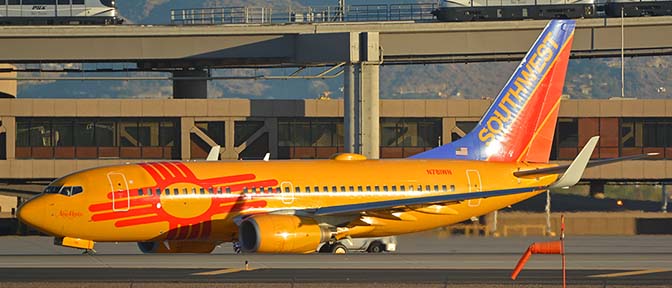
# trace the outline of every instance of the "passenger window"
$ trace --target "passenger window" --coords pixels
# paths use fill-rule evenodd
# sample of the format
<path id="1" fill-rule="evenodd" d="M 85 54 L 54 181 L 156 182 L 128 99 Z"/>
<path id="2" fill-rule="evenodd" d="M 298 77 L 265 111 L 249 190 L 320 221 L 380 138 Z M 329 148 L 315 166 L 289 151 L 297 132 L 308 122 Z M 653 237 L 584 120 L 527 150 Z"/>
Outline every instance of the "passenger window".
<path id="1" fill-rule="evenodd" d="M 173 190 L 174 194 L 175 195 L 179 195 L 179 189 L 178 188 L 174 188 L 174 192 Z"/>
<path id="2" fill-rule="evenodd" d="M 346 192 L 346 190 L 345 186 L 340 186 L 340 191 L 342 192 Z"/>
<path id="3" fill-rule="evenodd" d="M 231 194 L 231 188 L 230 187 L 226 187 L 225 190 L 225 191 L 227 194 Z"/>
<path id="4" fill-rule="evenodd" d="M 358 192 L 362 192 L 363 190 L 362 186 L 357 186 L 357 190 Z"/>
<path id="5" fill-rule="evenodd" d="M 451 192 L 455 192 L 455 185 L 450 185 L 450 188 Z"/>
<path id="6" fill-rule="evenodd" d="M 165 188 L 165 195 L 170 195 L 170 189 L 169 188 Z"/>
<path id="7" fill-rule="evenodd" d="M 306 186 L 305 193 L 310 193 L 310 187 L 308 186 Z"/>
<path id="8" fill-rule="evenodd" d="M 196 188 L 192 188 L 191 194 L 196 194 Z"/>
<path id="9" fill-rule="evenodd" d="M 414 186 L 413 185 L 409 185 L 408 189 L 409 188 L 408 190 L 409 192 L 413 192 L 414 190 Z"/>
<path id="10" fill-rule="evenodd" d="M 200 188 L 200 194 L 204 195 L 205 193 L 205 189 L 204 188 Z"/>
<path id="11" fill-rule="evenodd" d="M 296 186 L 298 187 L 295 187 L 295 191 L 296 193 L 300 193 L 300 187 Z M 286 189 L 286 190 L 286 192 L 290 192 L 288 191 L 287 191 L 289 188 L 288 186 Z"/>
<path id="12" fill-rule="evenodd" d="M 73 196 L 83 192 L 83 188 L 80 186 L 75 186 L 73 187 L 72 188 L 72 194 Z"/>
<path id="13" fill-rule="evenodd" d="M 248 192 L 248 191 L 247 187 L 243 187 L 242 192 L 243 194 L 247 194 Z"/>
<path id="14" fill-rule="evenodd" d="M 388 186 L 384 185 L 383 187 L 383 191 L 386 192 L 388 192 Z"/>
<path id="15" fill-rule="evenodd" d="M 328 186 L 323 186 L 322 189 L 323 187 L 323 192 L 329 192 Z"/>
<path id="16" fill-rule="evenodd" d="M 438 185 L 434 185 L 434 191 L 437 192 L 439 191 L 439 186 Z"/>
<path id="17" fill-rule="evenodd" d="M 371 192 L 371 186 L 366 186 L 366 192 Z"/>
<path id="18" fill-rule="evenodd" d="M 354 192 L 354 186 L 349 186 L 349 192 Z"/>
<path id="19" fill-rule="evenodd" d="M 151 188 L 148 188 L 147 191 L 148 196 L 153 196 L 153 192 Z"/>
<path id="20" fill-rule="evenodd" d="M 144 194 L 144 192 L 142 188 L 139 188 L 138 190 L 138 194 L 139 196 L 143 196 Z"/>
<path id="21" fill-rule="evenodd" d="M 398 191 L 397 190 L 396 185 L 392 185 L 391 187 L 391 191 L 394 192 Z"/>
<path id="22" fill-rule="evenodd" d="M 155 189 L 156 195 L 161 195 L 161 188 L 157 188 Z"/>
<path id="23" fill-rule="evenodd" d="M 184 195 L 188 195 L 188 189 L 187 188 L 183 188 L 182 190 L 182 194 Z"/>
<path id="24" fill-rule="evenodd" d="M 332 186 L 332 192 L 338 192 L 337 187 L 338 186 Z"/>
<path id="25" fill-rule="evenodd" d="M 431 186 L 430 185 L 426 185 L 425 188 L 426 188 L 425 191 L 430 192 L 431 192 Z"/>
<path id="26" fill-rule="evenodd" d="M 209 187 L 208 190 L 208 194 L 214 194 L 214 190 L 213 187 Z"/>
<path id="27" fill-rule="evenodd" d="M 284 192 L 289 193 L 290 191 L 290 187 L 284 187 Z M 297 188 L 298 190 L 298 187 Z"/>
<path id="28" fill-rule="evenodd" d="M 447 192 L 448 190 L 447 189 L 447 185 L 442 185 L 441 189 L 442 187 L 442 192 Z"/>
<path id="29" fill-rule="evenodd" d="M 374 191 L 376 192 L 380 192 L 380 186 L 374 186 Z"/>
<path id="30" fill-rule="evenodd" d="M 422 185 L 418 185 L 417 188 L 418 188 L 418 192 L 422 192 Z"/>
<path id="31" fill-rule="evenodd" d="M 218 187 L 217 190 L 217 194 L 222 194 L 222 187 Z"/>
<path id="32" fill-rule="evenodd" d="M 405 187 L 405 185 L 401 185 L 399 190 L 403 192 L 406 190 Z"/>
<path id="33" fill-rule="evenodd" d="M 314 192 L 319 192 L 319 186 L 314 186 Z"/>
<path id="34" fill-rule="evenodd" d="M 279 193 L 277 194 L 281 193 L 281 188 L 279 187 L 276 188 L 276 193 Z M 288 187 L 287 190 L 289 189 Z"/>

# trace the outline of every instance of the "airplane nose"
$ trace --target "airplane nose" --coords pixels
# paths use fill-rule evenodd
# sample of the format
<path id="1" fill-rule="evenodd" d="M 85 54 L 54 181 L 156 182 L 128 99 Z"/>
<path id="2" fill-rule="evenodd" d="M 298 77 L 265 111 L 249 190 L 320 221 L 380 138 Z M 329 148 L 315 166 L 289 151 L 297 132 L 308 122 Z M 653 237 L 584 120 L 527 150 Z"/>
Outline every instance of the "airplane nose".
<path id="1" fill-rule="evenodd" d="M 43 230 L 43 223 L 46 221 L 45 216 L 46 207 L 40 205 L 41 199 L 38 197 L 27 202 L 20 206 L 18 211 L 17 216 L 19 220 L 28 225 L 39 230 Z"/>

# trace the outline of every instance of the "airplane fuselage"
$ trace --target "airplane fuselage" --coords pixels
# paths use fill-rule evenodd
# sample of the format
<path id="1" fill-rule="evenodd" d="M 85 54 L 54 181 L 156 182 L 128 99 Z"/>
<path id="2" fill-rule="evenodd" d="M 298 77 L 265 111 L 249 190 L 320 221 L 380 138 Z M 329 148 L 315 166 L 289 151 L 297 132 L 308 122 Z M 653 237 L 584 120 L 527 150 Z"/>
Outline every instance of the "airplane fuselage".
<path id="1" fill-rule="evenodd" d="M 321 207 L 459 193 L 546 186 L 558 179 L 556 174 L 537 178 L 519 178 L 512 175 L 514 171 L 552 166 L 548 164 L 498 163 L 477 161 L 400 159 L 396 160 L 313 160 L 206 162 L 161 162 L 102 167 L 83 171 L 63 177 L 50 185 L 53 191 L 59 189 L 61 193 L 45 193 L 31 201 L 40 201 L 32 207 L 42 207 L 34 218 L 49 221 L 49 225 L 39 225 L 46 233 L 59 237 L 71 237 L 103 242 L 182 240 L 199 240 L 225 242 L 237 239 L 238 229 L 236 222 L 243 215 L 272 212 L 298 213 Z M 339 219 L 316 219 L 317 221 L 351 223 L 345 233 L 351 237 L 375 237 L 423 231 L 460 222 L 514 204 L 537 194 L 543 190 L 532 190 L 526 193 L 434 205 L 421 205 L 380 214 L 372 213 Z M 76 193 L 63 193 L 63 185 Z"/>

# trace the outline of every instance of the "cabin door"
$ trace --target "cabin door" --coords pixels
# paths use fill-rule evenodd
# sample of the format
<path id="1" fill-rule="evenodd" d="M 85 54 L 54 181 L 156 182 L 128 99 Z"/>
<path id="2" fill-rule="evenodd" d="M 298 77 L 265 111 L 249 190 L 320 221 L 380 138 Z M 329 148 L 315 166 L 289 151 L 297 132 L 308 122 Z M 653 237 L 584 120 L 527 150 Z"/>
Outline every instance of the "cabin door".
<path id="1" fill-rule="evenodd" d="M 112 203 L 112 207 L 113 211 L 118 212 L 124 212 L 129 210 L 130 206 L 130 197 L 129 192 L 128 183 L 124 174 L 117 172 L 111 172 L 107 174 L 107 176 L 110 185 L 112 196 L 111 195 Z"/>
<path id="2" fill-rule="evenodd" d="M 283 204 L 292 204 L 294 200 L 294 188 L 292 183 L 290 182 L 282 182 L 280 186 L 281 190 L 281 199 Z"/>
<path id="3" fill-rule="evenodd" d="M 480 173 L 476 170 L 468 170 L 466 171 L 467 175 L 469 188 L 469 192 L 481 192 L 482 190 Z M 471 207 L 476 207 L 480 206 L 481 202 L 481 198 L 477 199 L 474 199 L 468 200 L 468 206 Z"/>

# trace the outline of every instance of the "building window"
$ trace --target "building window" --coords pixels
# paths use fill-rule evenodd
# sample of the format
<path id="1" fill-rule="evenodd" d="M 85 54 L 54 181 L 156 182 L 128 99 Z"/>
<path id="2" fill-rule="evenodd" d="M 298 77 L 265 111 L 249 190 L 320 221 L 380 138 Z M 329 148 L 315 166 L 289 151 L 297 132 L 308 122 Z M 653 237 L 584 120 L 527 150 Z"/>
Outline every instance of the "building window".
<path id="1" fill-rule="evenodd" d="M 343 118 L 286 118 L 278 120 L 278 157 L 281 159 L 325 159 L 336 153 L 343 151 Z"/>
<path id="2" fill-rule="evenodd" d="M 405 158 L 433 148 L 439 146 L 440 140 L 442 133 L 442 120 L 439 118 L 381 118 L 380 128 L 381 127 L 380 143 L 381 145 L 381 158 Z"/>
<path id="3" fill-rule="evenodd" d="M 177 119 L 131 118 L 116 118 L 112 119 L 100 118 L 17 118 L 16 158 L 21 159 L 89 159 L 106 158 L 129 159 L 179 159 L 179 152 L 176 146 L 179 128 Z"/>

